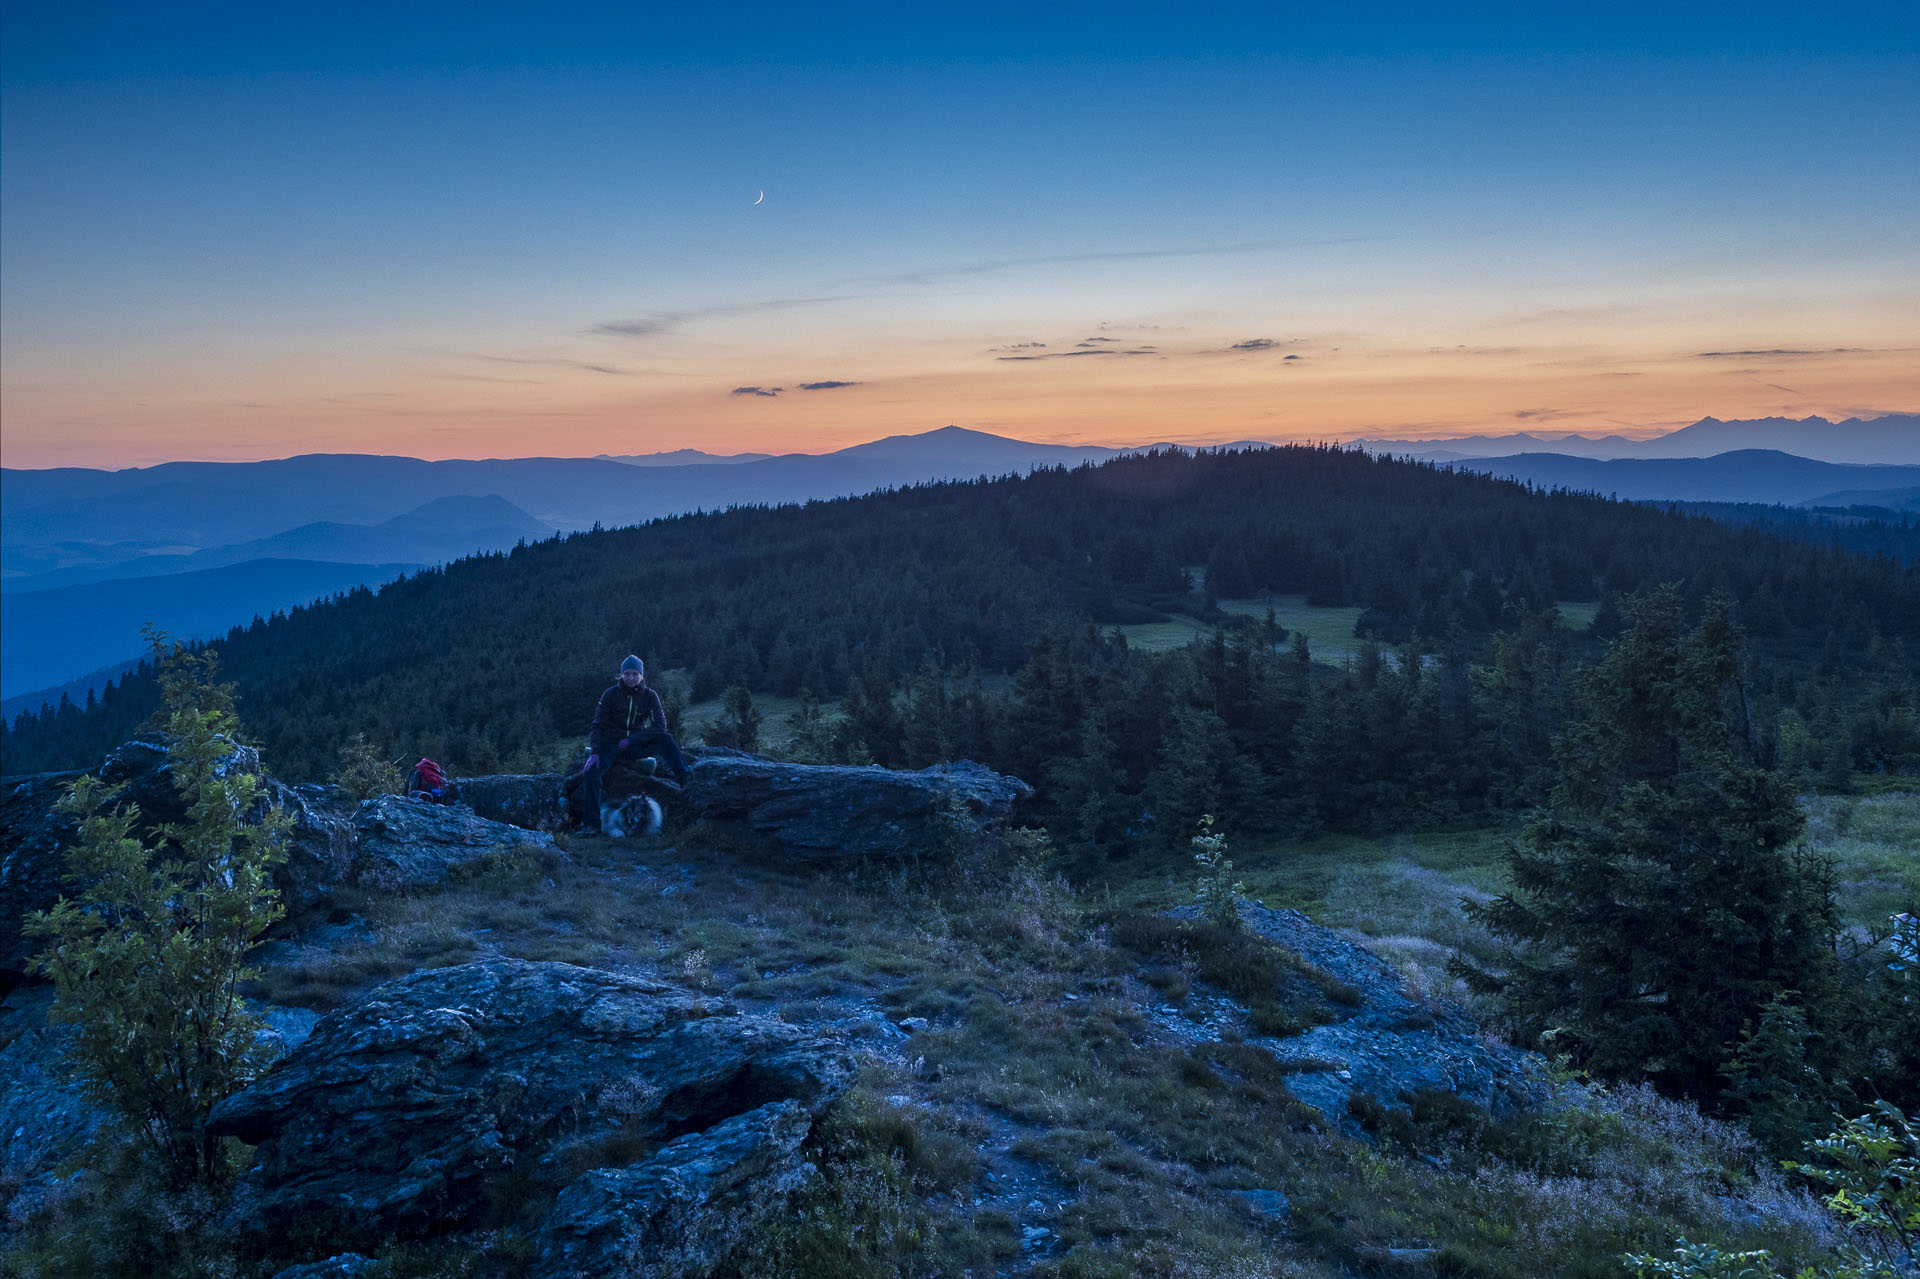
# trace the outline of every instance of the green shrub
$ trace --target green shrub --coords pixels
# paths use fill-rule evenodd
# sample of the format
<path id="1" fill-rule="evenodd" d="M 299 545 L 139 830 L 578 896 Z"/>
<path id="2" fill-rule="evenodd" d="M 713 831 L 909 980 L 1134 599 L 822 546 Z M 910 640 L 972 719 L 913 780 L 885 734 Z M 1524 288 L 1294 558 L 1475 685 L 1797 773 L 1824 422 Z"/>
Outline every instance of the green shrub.
<path id="1" fill-rule="evenodd" d="M 384 753 L 361 733 L 356 733 L 349 743 L 342 747 L 338 754 L 339 762 L 331 780 L 356 801 L 363 801 L 380 795 L 401 793 L 404 784 L 399 763 L 384 757 Z"/>
<path id="2" fill-rule="evenodd" d="M 80 840 L 68 856 L 73 895 L 28 918 L 25 931 L 48 944 L 33 966 L 55 984 L 56 1001 L 48 1017 L 77 1028 L 67 1053 L 90 1097 L 128 1120 L 176 1184 L 222 1181 L 229 1171 L 218 1140 L 206 1135 L 206 1119 L 214 1104 L 252 1078 L 262 1064 L 256 1037 L 260 1024 L 238 997 L 237 984 L 256 975 L 244 959 L 263 931 L 283 913 L 270 874 L 284 854 L 286 820 L 275 812 L 255 824 L 243 819 L 260 805 L 259 778 L 233 768 L 237 724 L 229 687 L 214 683 L 214 655 L 177 646 L 160 663 L 174 780 L 187 809 L 187 820 L 138 839 L 139 812 L 133 804 L 106 811 L 107 787 L 95 776 L 74 781 L 60 805 L 80 818 Z"/>
<path id="3" fill-rule="evenodd" d="M 1825 1202 L 1843 1220 L 1872 1233 L 1887 1237 L 1911 1262 L 1920 1261 L 1920 1138 L 1920 1127 L 1891 1103 L 1877 1102 L 1874 1113 L 1849 1120 L 1827 1137 L 1807 1144 L 1807 1151 L 1826 1165 L 1788 1164 L 1791 1169 L 1832 1188 Z"/>

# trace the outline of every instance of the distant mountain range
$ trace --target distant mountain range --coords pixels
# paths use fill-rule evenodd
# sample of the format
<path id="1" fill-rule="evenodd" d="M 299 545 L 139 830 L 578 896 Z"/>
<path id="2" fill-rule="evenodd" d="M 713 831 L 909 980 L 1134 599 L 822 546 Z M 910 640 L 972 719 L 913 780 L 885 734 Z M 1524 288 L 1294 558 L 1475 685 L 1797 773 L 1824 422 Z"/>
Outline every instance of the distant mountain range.
<path id="1" fill-rule="evenodd" d="M 232 626 L 357 587 L 386 582 L 420 565 L 398 564 L 343 564 L 281 559 L 263 559 L 219 568 L 168 576 L 116 580 L 9 595 L 0 611 L 0 685 L 9 691 L 42 689 L 134 657 L 142 651 L 141 627 L 152 621 L 176 637 L 206 637 L 225 633 Z"/>
<path id="2" fill-rule="evenodd" d="M 1874 490 L 1899 490 L 1920 483 L 1920 465 L 1845 465 L 1815 461 L 1770 450 L 1739 450 L 1708 458 L 1602 460 L 1533 452 L 1500 458 L 1458 458 L 1444 463 L 1454 468 L 1520 480 L 1544 488 L 1561 488 L 1638 501 L 1702 501 L 1794 505 L 1806 503 L 1834 504 L 1830 499 L 1846 490 L 1869 497 Z"/>
<path id="3" fill-rule="evenodd" d="M 1711 417 L 1652 439 L 1634 439 L 1618 435 L 1601 436 L 1520 434 L 1429 439 L 1363 439 L 1354 442 L 1370 451 L 1440 460 L 1539 453 L 1600 459 L 1650 459 L 1705 458 L 1740 450 L 1774 450 L 1813 460 L 1853 464 L 1920 464 L 1920 414 L 1891 414 L 1869 419 L 1851 418 L 1837 423 L 1821 417 L 1798 419 L 1775 418 L 1724 421 Z"/>
<path id="4" fill-rule="evenodd" d="M 1128 449 L 1037 444 L 949 427 L 915 436 L 895 436 L 826 454 L 716 456 L 695 450 L 625 457 L 503 459 L 437 462 L 371 455 L 312 455 L 255 463 L 176 463 L 119 471 L 74 469 L 0 471 L 0 591 L 6 595 L 6 661 L 0 664 L 0 689 L 11 714 L 42 689 L 52 698 L 81 675 L 102 673 L 139 652 L 139 625 L 156 620 L 181 639 L 213 635 L 251 617 L 354 585 L 376 584 L 409 569 L 593 525 L 620 526 L 695 510 L 828 499 L 914 484 L 1101 461 Z M 85 627 L 100 639 L 65 646 L 57 637 Z M 263 567 L 306 564 L 299 574 Z"/>
<path id="5" fill-rule="evenodd" d="M 50 690 L 135 656 L 140 623 L 157 620 L 180 638 L 216 635 L 237 622 L 354 585 L 379 583 L 406 570 L 594 525 L 619 526 L 697 510 L 830 499 L 915 484 L 1093 463 L 1148 448 L 1039 444 L 949 426 L 919 435 L 894 436 L 825 454 L 721 456 L 690 449 L 644 455 L 439 461 L 368 455 L 312 455 L 252 463 L 173 463 L 124 471 L 0 469 L 0 590 L 6 598 L 6 660 L 0 664 L 0 693 L 15 710 L 27 690 Z M 1871 420 L 1723 422 L 1709 418 L 1654 441 L 1482 437 L 1445 441 L 1370 441 L 1363 446 L 1523 480 L 1639 500 L 1873 505 L 1879 493 L 1920 487 L 1920 463 L 1920 416 L 1895 415 Z M 1567 455 L 1576 448 L 1637 454 L 1604 458 Z M 1743 447 L 1759 439 L 1790 444 L 1791 452 Z"/>
<path id="6" fill-rule="evenodd" d="M 555 531 L 499 496 L 439 498 L 407 513 L 370 526 L 329 521 L 307 523 L 267 537 L 182 554 L 152 553 L 137 544 L 116 544 L 95 550 L 98 561 L 39 573 L 12 575 L 0 580 L 0 592 L 9 595 L 122 578 L 175 575 L 257 560 L 274 559 L 360 564 L 428 564 L 445 562 L 478 552 L 508 549 L 518 542 L 550 537 Z"/>
<path id="7" fill-rule="evenodd" d="M 776 504 L 859 494 L 881 488 L 1104 460 L 1123 449 L 1035 444 L 949 427 L 916 436 L 896 436 L 826 454 L 679 464 L 597 458 L 536 458 L 430 462 L 411 458 L 362 455 L 312 455 L 254 463 L 174 463 L 122 471 L 66 469 L 0 471 L 0 571 L 10 576 L 70 566 L 60 558 L 105 545 L 128 544 L 180 554 L 261 539 L 310 522 L 368 525 L 404 514 L 435 498 L 496 494 L 540 522 L 562 530 L 638 523 L 658 516 L 737 505 Z"/>

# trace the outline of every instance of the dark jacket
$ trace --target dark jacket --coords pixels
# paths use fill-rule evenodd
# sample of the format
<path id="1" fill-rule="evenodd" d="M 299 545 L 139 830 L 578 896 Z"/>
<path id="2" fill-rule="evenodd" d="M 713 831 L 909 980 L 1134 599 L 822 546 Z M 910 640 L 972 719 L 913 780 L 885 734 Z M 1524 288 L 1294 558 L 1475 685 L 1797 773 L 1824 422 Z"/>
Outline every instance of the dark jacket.
<path id="1" fill-rule="evenodd" d="M 616 683 L 602 694 L 597 705 L 589 735 L 589 750 L 598 753 L 610 753 L 616 749 L 620 740 L 650 730 L 667 731 L 667 722 L 661 700 L 652 687 L 644 683 L 630 691 L 624 684 Z"/>

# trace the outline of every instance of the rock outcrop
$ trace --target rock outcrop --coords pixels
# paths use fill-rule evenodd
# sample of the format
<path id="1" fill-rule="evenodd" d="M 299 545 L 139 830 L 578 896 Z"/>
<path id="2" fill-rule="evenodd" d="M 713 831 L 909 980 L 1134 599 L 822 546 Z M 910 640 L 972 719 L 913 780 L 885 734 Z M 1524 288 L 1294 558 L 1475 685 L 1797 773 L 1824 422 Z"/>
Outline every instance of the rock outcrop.
<path id="1" fill-rule="evenodd" d="M 80 773 L 52 773 L 9 779 L 4 798 L 0 798 L 0 974 L 0 997 L 25 980 L 27 962 L 37 947 L 24 936 L 22 925 L 27 914 L 53 906 L 65 888 L 62 850 L 74 841 L 78 825 L 72 817 L 54 808 L 65 787 Z"/>
<path id="2" fill-rule="evenodd" d="M 686 800 L 703 821 L 714 827 L 732 830 L 769 845 L 788 856 L 809 861 L 856 860 L 934 854 L 975 840 L 985 828 L 1007 821 L 1016 803 L 1033 793 L 1025 783 L 968 761 L 914 771 L 890 770 L 874 766 L 817 766 L 790 764 L 732 751 L 703 752 L 690 766 Z"/>
<path id="3" fill-rule="evenodd" d="M 386 891 L 418 889 L 442 885 L 495 855 L 531 855 L 544 858 L 559 856 L 551 835 L 480 817 L 463 805 L 430 804 L 396 795 L 382 795 L 361 804 L 353 819 L 354 832 L 353 873 L 356 883 Z"/>
<path id="4" fill-rule="evenodd" d="M 590 1172 L 565 1187 L 543 1224 L 543 1245 L 533 1272 L 537 1279 L 622 1279 L 642 1275 L 664 1279 L 704 1279 L 743 1235 L 778 1208 L 809 1172 L 800 1150 L 814 1118 L 806 1106 L 792 1100 L 770 1103 L 670 1143 L 642 1164 Z"/>
<path id="5" fill-rule="evenodd" d="M 537 831 L 556 831 L 568 826 L 568 814 L 564 796 L 565 778 L 560 774 L 508 775 L 482 775 L 455 780 L 450 785 L 450 799 L 471 808 L 479 817 Z"/>
<path id="6" fill-rule="evenodd" d="M 1410 994 L 1401 975 L 1382 959 L 1297 911 L 1241 902 L 1241 915 L 1246 926 L 1355 989 L 1351 1003 L 1331 1005 L 1337 1019 L 1292 1036 L 1250 1039 L 1293 1068 L 1287 1084 L 1291 1093 L 1339 1123 L 1350 1123 L 1349 1100 L 1355 1093 L 1369 1095 L 1388 1108 L 1404 1107 L 1408 1095 L 1427 1090 L 1447 1091 L 1496 1113 L 1543 1099 L 1545 1089 L 1530 1057 L 1504 1044 L 1482 1036 L 1473 1017 L 1454 1003 Z"/>
<path id="7" fill-rule="evenodd" d="M 86 1097 L 82 1084 L 66 1069 L 65 1048 L 73 1033 L 70 1027 L 46 1022 L 46 1013 L 53 1001 L 51 989 L 14 992 L 0 1008 L 0 1157 L 0 1238 L 4 1238 L 7 1221 L 22 1218 L 58 1180 L 54 1170 L 60 1161 L 76 1153 L 111 1116 Z"/>
<path id="8" fill-rule="evenodd" d="M 26 964 L 34 949 L 20 930 L 27 913 L 48 908 L 71 887 L 65 879 L 65 851 L 77 838 L 78 822 L 56 807 L 67 785 L 83 773 L 65 772 L 10 779 L 0 816 L 0 954 L 0 994 L 25 979 Z M 352 855 L 351 802 L 333 788 L 313 786 L 289 787 L 261 773 L 259 751 L 241 746 L 226 767 L 261 777 L 259 801 L 249 819 L 259 821 L 272 808 L 291 817 L 286 859 L 274 873 L 290 915 L 324 906 L 334 887 L 347 879 Z M 110 787 L 104 798 L 108 807 L 137 804 L 141 817 L 136 833 L 147 837 L 159 826 L 183 820 L 187 813 L 177 790 L 166 740 L 132 740 L 109 754 L 95 774 Z"/>
<path id="9" fill-rule="evenodd" d="M 802 1174 L 798 1151 L 814 1116 L 850 1084 L 852 1061 L 838 1043 L 661 983 L 567 964 L 490 960 L 397 978 L 323 1020 L 290 1056 L 214 1111 L 213 1130 L 259 1145 L 257 1166 L 244 1176 L 238 1218 L 263 1231 L 297 1219 L 332 1218 L 346 1238 L 420 1237 L 485 1224 L 507 1173 L 519 1181 L 518 1194 L 556 1195 L 539 1247 L 546 1274 L 640 1274 L 624 1259 L 667 1239 L 689 1259 L 722 1254 L 762 1205 L 778 1202 Z"/>

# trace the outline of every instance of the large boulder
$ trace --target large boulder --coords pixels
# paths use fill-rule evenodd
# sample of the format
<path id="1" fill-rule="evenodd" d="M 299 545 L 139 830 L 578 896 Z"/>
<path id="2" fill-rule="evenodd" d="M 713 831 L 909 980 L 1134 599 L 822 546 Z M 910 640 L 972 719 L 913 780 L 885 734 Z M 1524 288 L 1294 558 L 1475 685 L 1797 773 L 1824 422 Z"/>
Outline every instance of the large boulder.
<path id="1" fill-rule="evenodd" d="M 450 786 L 450 799 L 471 808 L 480 817 L 532 830 L 553 831 L 565 828 L 569 821 L 564 792 L 565 777 L 558 773 L 527 775 L 486 775 L 455 780 Z"/>
<path id="2" fill-rule="evenodd" d="M 15 992 L 0 1007 L 0 1142 L 0 1237 L 4 1237 L 9 1222 L 21 1220 L 58 1181 L 57 1165 L 80 1150 L 101 1126 L 114 1118 L 87 1096 L 81 1082 L 67 1069 L 66 1050 L 74 1032 L 70 1026 L 47 1023 L 46 1013 L 54 1001 L 51 988 Z"/>
<path id="3" fill-rule="evenodd" d="M 698 1279 L 711 1273 L 740 1237 L 777 1210 L 811 1170 L 801 1150 L 814 1118 L 806 1105 L 788 1100 L 770 1103 L 673 1141 L 640 1165 L 589 1172 L 563 1189 L 543 1224 L 541 1250 L 533 1272 L 537 1279 Z"/>
<path id="4" fill-rule="evenodd" d="M 8 778 L 4 803 L 0 805 L 0 904 L 0 994 L 25 981 L 27 964 L 39 945 L 24 936 L 22 925 L 27 914 L 50 907 L 64 894 L 70 893 L 65 852 L 77 839 L 78 821 L 56 807 L 68 785 L 84 773 L 75 771 Z M 186 814 L 174 784 L 168 748 L 164 740 L 135 740 L 112 751 L 95 772 L 110 788 L 105 796 L 108 806 L 138 804 L 142 819 L 136 832 L 145 835 L 160 825 L 181 820 Z M 234 764 L 244 771 L 258 771 L 258 752 L 245 752 Z"/>
<path id="5" fill-rule="evenodd" d="M 8 779 L 0 814 L 0 957 L 0 994 L 25 980 L 27 962 L 36 949 L 20 928 L 27 914 L 50 907 L 63 894 L 75 891 L 66 878 L 66 851 L 77 839 L 78 822 L 56 807 L 67 786 L 83 773 L 63 772 Z M 260 777 L 258 801 L 247 819 L 258 822 L 272 809 L 290 816 L 286 858 L 274 873 L 290 915 L 325 907 L 335 886 L 345 881 L 352 862 L 351 804 L 333 787 L 287 786 L 262 773 L 259 751 L 241 745 L 225 766 L 228 770 Z M 108 754 L 95 773 L 109 787 L 104 797 L 107 807 L 137 805 L 141 816 L 135 834 L 148 838 L 160 826 L 185 820 L 187 813 L 176 786 L 168 741 L 158 738 L 130 741 Z"/>
<path id="6" fill-rule="evenodd" d="M 556 1195 L 546 1251 L 549 1273 L 638 1274 L 601 1260 L 669 1229 L 705 1255 L 724 1249 L 755 1195 L 776 1204 L 799 1175 L 796 1151 L 809 1123 L 852 1079 L 852 1063 L 842 1047 L 781 1021 L 743 1014 L 724 1002 L 640 978 L 563 964 L 497 959 L 399 977 L 321 1021 L 300 1048 L 213 1112 L 212 1128 L 258 1146 L 258 1164 L 245 1176 L 236 1218 L 266 1232 L 296 1220 L 330 1219 L 347 1240 L 429 1235 L 487 1224 L 509 1175 L 519 1205 L 531 1194 Z M 632 1176 L 594 1177 L 603 1168 L 630 1168 Z"/>
<path id="7" fill-rule="evenodd" d="M 26 914 L 51 907 L 66 888 L 64 849 L 74 841 L 78 827 L 73 817 L 54 808 L 69 782 L 83 774 L 69 772 L 7 778 L 4 797 L 0 799 L 0 998 L 26 979 L 27 962 L 38 948 L 21 930 Z"/>
<path id="8" fill-rule="evenodd" d="M 328 908 L 338 887 L 349 882 L 353 870 L 355 837 L 353 819 L 355 804 L 339 787 L 313 784 L 289 786 L 269 777 L 264 780 L 265 801 L 290 817 L 285 860 L 275 869 L 274 878 L 290 917 Z"/>
<path id="9" fill-rule="evenodd" d="M 355 848 L 353 855 L 354 879 L 363 886 L 389 891 L 440 886 L 496 856 L 530 855 L 545 859 L 557 858 L 559 852 L 550 835 L 482 817 L 463 804 L 439 805 L 395 795 L 382 795 L 364 802 L 354 816 Z"/>
<path id="10" fill-rule="evenodd" d="M 1007 821 L 1016 803 L 1033 793 L 1024 782 L 967 761 L 913 771 L 890 770 L 876 766 L 819 766 L 785 763 L 732 751 L 708 751 L 690 764 L 687 800 L 699 817 L 714 827 L 736 830 L 799 860 L 822 861 L 935 854 L 975 841 L 984 829 Z"/>

